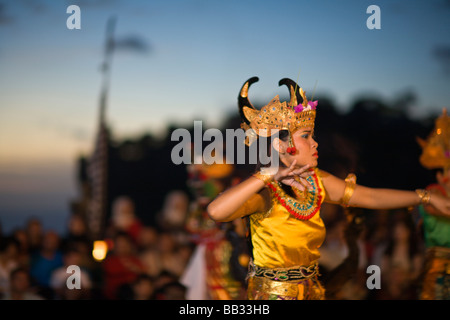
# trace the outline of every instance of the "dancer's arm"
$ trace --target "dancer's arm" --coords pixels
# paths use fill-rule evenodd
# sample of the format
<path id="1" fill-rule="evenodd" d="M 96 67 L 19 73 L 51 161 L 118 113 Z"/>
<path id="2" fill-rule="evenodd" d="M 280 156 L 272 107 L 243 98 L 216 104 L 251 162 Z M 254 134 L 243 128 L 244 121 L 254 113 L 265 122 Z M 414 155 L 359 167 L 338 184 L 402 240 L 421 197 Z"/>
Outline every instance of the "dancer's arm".
<path id="1" fill-rule="evenodd" d="M 265 182 L 253 176 L 222 193 L 214 200 L 209 204 L 207 210 L 209 215 L 213 220 L 222 222 L 231 221 L 237 218 L 257 212 L 268 210 L 270 204 L 267 189 L 264 193 Z M 272 180 L 281 182 L 298 188 L 302 190 L 310 186 L 305 179 L 315 172 L 309 170 L 309 166 L 305 166 L 301 168 L 295 168 L 295 160 L 290 167 L 279 168 L 271 178 Z M 294 179 L 295 176 L 300 177 L 299 181 Z"/>
<path id="2" fill-rule="evenodd" d="M 251 214 L 251 213 L 264 210 L 265 201 L 261 191 L 264 187 L 263 181 L 254 177 L 251 177 L 246 180 L 220 194 L 220 195 L 207 206 L 207 211 L 212 220 L 223 222 L 227 222 Z"/>
<path id="3" fill-rule="evenodd" d="M 392 189 L 372 188 L 359 185 L 355 185 L 353 194 L 348 203 L 349 206 L 371 209 L 391 209 L 400 208 L 418 205 L 421 203 L 421 199 L 415 191 L 408 191 Z M 327 202 L 340 203 L 343 197 L 346 185 L 345 181 L 321 170 L 322 179 L 327 195 Z M 429 204 L 437 209 L 445 215 L 450 217 L 450 199 L 449 199 L 437 194 L 432 194 Z"/>

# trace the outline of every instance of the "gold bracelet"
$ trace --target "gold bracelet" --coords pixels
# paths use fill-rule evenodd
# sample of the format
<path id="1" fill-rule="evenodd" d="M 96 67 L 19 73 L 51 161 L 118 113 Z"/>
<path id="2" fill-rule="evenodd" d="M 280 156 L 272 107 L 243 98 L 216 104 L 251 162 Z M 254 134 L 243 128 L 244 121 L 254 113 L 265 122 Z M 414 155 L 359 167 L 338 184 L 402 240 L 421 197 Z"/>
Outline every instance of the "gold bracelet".
<path id="1" fill-rule="evenodd" d="M 415 191 L 419 197 L 422 204 L 428 204 L 430 203 L 431 195 L 429 191 L 422 189 L 416 189 Z"/>
<path id="2" fill-rule="evenodd" d="M 345 187 L 344 194 L 341 201 L 341 206 L 346 207 L 350 206 L 348 204 L 353 194 L 354 190 L 356 186 L 356 175 L 351 173 L 351 174 L 348 175 L 345 180 L 346 185 Z"/>
<path id="3" fill-rule="evenodd" d="M 264 184 L 267 184 L 272 181 L 274 176 L 270 174 L 264 174 L 259 171 L 252 176 L 264 182 Z"/>

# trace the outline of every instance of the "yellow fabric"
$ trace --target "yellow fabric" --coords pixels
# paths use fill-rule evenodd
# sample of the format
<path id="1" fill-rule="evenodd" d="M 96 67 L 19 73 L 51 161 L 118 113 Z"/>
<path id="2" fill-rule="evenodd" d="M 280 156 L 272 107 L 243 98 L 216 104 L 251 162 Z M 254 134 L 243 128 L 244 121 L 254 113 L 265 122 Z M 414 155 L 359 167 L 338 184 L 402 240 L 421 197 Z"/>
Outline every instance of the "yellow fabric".
<path id="1" fill-rule="evenodd" d="M 275 197 L 272 197 L 272 206 L 268 212 L 255 213 L 250 216 L 251 237 L 253 246 L 253 257 L 255 265 L 266 268 L 283 268 L 295 266 L 309 266 L 318 260 L 320 256 L 319 249 L 325 238 L 325 227 L 320 215 L 320 211 L 308 220 L 299 220 L 289 213 L 286 208 L 281 205 Z M 325 199 L 325 192 L 317 169 L 316 172 L 318 178 L 319 188 L 322 198 Z"/>

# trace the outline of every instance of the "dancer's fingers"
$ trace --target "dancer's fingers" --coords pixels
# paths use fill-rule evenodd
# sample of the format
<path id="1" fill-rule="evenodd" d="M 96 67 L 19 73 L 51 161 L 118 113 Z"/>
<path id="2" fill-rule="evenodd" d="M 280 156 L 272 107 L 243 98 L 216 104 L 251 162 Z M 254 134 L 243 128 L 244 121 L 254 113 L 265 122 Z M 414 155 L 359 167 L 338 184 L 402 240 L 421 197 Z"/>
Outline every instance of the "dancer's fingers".
<path id="1" fill-rule="evenodd" d="M 303 177 L 303 179 L 301 178 L 300 180 L 303 185 L 304 186 L 309 190 L 313 190 L 313 186 L 305 179 Z"/>
<path id="2" fill-rule="evenodd" d="M 306 189 L 304 185 L 295 180 L 294 179 L 291 185 L 291 187 L 294 187 L 300 190 L 301 191 L 305 191 Z"/>
<path id="3" fill-rule="evenodd" d="M 297 162 L 297 161 L 295 158 L 294 160 L 289 167 L 289 171 L 293 171 L 295 167 L 295 165 Z"/>
<path id="4" fill-rule="evenodd" d="M 296 169 L 293 171 L 298 175 L 299 175 L 306 172 L 310 172 L 310 165 L 308 164 L 304 166 Z"/>

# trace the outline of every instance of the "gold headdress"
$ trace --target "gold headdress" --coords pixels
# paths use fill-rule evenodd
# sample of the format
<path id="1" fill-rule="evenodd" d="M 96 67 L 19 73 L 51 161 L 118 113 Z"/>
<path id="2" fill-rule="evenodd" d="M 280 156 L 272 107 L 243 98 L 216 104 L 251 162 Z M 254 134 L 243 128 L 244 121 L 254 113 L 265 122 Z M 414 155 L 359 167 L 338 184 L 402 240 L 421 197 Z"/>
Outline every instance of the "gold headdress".
<path id="1" fill-rule="evenodd" d="M 435 127 L 426 140 L 419 138 L 416 139 L 422 148 L 422 153 L 419 160 L 424 167 L 428 169 L 443 169 L 445 170 L 450 169 L 450 118 L 447 114 L 446 108 L 444 109 L 441 116 L 436 119 L 435 123 Z"/>
<path id="2" fill-rule="evenodd" d="M 305 94 L 304 90 L 297 85 L 293 80 L 286 78 L 279 81 L 279 86 L 284 85 L 288 86 L 290 93 L 290 102 L 280 102 L 278 95 L 273 98 L 269 104 L 258 110 L 252 105 L 248 98 L 248 92 L 250 85 L 259 80 L 256 76 L 246 81 L 242 87 L 238 99 L 239 110 L 243 122 L 240 126 L 246 131 L 250 129 L 250 134 L 246 139 L 245 143 L 250 146 L 257 136 L 269 137 L 280 130 L 288 130 L 290 134 L 303 127 L 313 127 L 316 114 L 317 101 L 308 101 Z"/>

